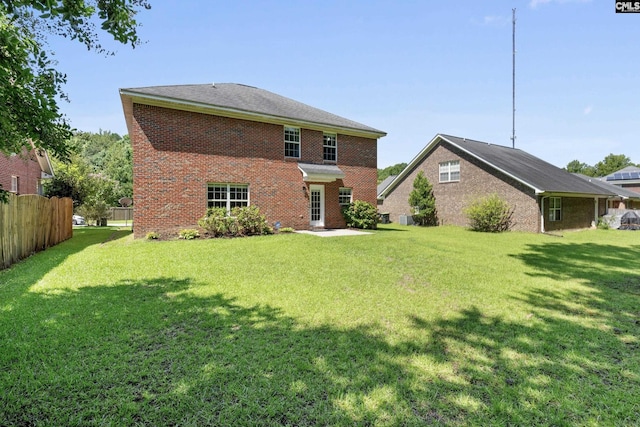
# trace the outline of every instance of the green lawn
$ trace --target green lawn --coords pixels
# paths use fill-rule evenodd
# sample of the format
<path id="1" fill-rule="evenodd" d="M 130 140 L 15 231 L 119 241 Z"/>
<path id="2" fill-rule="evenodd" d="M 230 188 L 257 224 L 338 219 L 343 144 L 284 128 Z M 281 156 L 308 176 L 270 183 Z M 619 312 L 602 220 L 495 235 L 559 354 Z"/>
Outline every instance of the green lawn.
<path id="1" fill-rule="evenodd" d="M 135 241 L 127 229 L 76 227 L 72 239 L 0 272 L 0 425 L 98 425 L 263 426 L 368 425 L 397 426 L 450 425 L 640 425 L 640 233 L 597 230 L 565 233 L 564 237 L 516 233 L 484 234 L 453 227 L 423 228 L 386 225 L 372 235 L 328 238 L 295 234 L 220 240 Z"/>

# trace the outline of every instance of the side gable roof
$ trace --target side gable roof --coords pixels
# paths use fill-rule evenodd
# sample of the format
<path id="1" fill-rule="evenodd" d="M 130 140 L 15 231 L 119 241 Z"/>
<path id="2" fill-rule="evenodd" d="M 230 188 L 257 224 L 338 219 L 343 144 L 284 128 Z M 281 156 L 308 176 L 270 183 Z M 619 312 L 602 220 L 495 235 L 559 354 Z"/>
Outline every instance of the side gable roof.
<path id="1" fill-rule="evenodd" d="M 344 134 L 351 134 L 373 138 L 383 137 L 387 134 L 382 131 L 262 89 L 241 84 L 229 83 L 176 85 L 120 89 L 123 104 L 128 97 L 136 103 L 220 115 L 277 124 L 301 125 L 315 129 L 327 130 L 331 129 Z"/>
<path id="2" fill-rule="evenodd" d="M 537 194 L 555 194 L 578 195 L 607 197 L 614 194 L 600 187 L 573 175 L 568 172 L 530 154 L 518 149 L 438 133 L 427 145 L 407 166 L 396 178 L 378 197 L 383 197 L 390 193 L 403 179 L 406 175 L 422 162 L 437 145 L 442 143 L 449 144 L 475 158 L 486 165 L 512 178 L 530 188 Z"/>

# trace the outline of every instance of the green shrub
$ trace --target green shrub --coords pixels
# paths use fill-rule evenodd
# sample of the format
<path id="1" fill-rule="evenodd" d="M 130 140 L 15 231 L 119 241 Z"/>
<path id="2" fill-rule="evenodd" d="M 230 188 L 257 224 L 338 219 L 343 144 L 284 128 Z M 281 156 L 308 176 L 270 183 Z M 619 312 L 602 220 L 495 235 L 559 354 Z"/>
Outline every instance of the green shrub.
<path id="1" fill-rule="evenodd" d="M 259 235 L 272 234 L 273 230 L 266 220 L 265 216 L 261 214 L 257 206 L 249 206 L 247 207 L 236 207 L 231 210 L 231 217 L 235 217 L 237 222 L 238 235 L 242 236 Z"/>
<path id="2" fill-rule="evenodd" d="M 348 227 L 363 229 L 377 229 L 378 215 L 376 207 L 369 203 L 361 200 L 356 200 L 348 205 L 347 207 L 343 208 L 342 213 Z"/>
<path id="3" fill-rule="evenodd" d="M 145 237 L 148 240 L 155 240 L 159 239 L 160 236 L 159 235 L 157 232 L 148 232 Z"/>
<path id="4" fill-rule="evenodd" d="M 603 217 L 599 217 L 598 220 L 597 224 L 597 228 L 600 229 L 607 230 L 611 228 L 611 223 L 614 222 L 615 218 L 616 217 L 612 217 L 608 219 Z"/>
<path id="5" fill-rule="evenodd" d="M 279 231 L 281 233 L 292 233 L 296 231 L 291 227 L 282 227 L 284 228 L 280 228 Z"/>
<path id="6" fill-rule="evenodd" d="M 513 211 L 507 202 L 502 199 L 496 194 L 492 194 L 478 199 L 473 202 L 465 209 L 465 213 L 470 222 L 470 228 L 475 231 L 490 232 L 500 232 L 507 231 L 511 228 Z"/>
<path id="7" fill-rule="evenodd" d="M 199 237 L 200 236 L 198 230 L 194 229 L 184 229 L 179 232 L 179 238 L 187 240 L 191 240 Z"/>
<path id="8" fill-rule="evenodd" d="M 198 221 L 198 225 L 204 229 L 213 237 L 234 237 L 269 234 L 273 233 L 273 229 L 268 224 L 264 215 L 260 214 L 258 206 L 251 206 L 247 207 L 237 207 L 232 209 L 231 216 L 228 216 L 225 208 L 209 208 L 205 216 Z"/>

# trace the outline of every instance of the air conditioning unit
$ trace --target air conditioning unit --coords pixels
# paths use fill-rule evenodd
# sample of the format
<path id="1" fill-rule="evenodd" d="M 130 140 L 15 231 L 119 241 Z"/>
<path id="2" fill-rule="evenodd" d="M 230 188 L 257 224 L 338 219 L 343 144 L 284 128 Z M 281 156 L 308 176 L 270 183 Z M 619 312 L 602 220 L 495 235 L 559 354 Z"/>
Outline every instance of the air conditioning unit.
<path id="1" fill-rule="evenodd" d="M 399 224 L 402 225 L 412 225 L 414 224 L 413 217 L 410 215 L 400 215 L 399 218 Z"/>

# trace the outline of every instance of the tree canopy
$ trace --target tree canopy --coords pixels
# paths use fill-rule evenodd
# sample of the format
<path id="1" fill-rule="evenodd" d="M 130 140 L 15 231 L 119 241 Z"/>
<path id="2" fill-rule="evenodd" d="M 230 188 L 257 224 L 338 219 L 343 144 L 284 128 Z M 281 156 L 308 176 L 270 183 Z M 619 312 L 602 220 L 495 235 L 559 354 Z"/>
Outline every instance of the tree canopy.
<path id="1" fill-rule="evenodd" d="M 605 176 L 629 166 L 636 166 L 631 160 L 630 158 L 622 154 L 615 154 L 611 153 L 605 157 L 602 161 L 597 162 L 594 166 L 589 165 L 578 160 L 574 160 L 568 163 L 565 168 L 568 172 L 575 173 L 580 173 L 584 175 L 595 177 L 600 177 Z"/>
<path id="2" fill-rule="evenodd" d="M 398 175 L 407 165 L 407 163 L 399 163 L 394 165 L 387 167 L 383 169 L 378 169 L 378 175 L 377 179 L 378 183 L 382 182 L 383 180 L 392 175 Z"/>
<path id="3" fill-rule="evenodd" d="M 10 0 L 0 0 L 0 153 L 18 153 L 32 141 L 37 147 L 46 149 L 52 155 L 65 161 L 70 158 L 71 148 L 68 142 L 72 134 L 71 126 L 59 109 L 58 102 L 67 99 L 62 87 L 66 82 L 65 74 L 55 69 L 52 54 L 45 48 L 47 35 L 62 36 L 82 43 L 90 50 L 101 53 L 109 53 L 102 47 L 96 24 L 100 25 L 100 32 L 106 32 L 118 42 L 135 47 L 141 43 L 137 30 L 139 26 L 136 17 L 140 9 L 150 9 L 149 3 L 144 0 L 38 0 L 31 1 Z"/>

